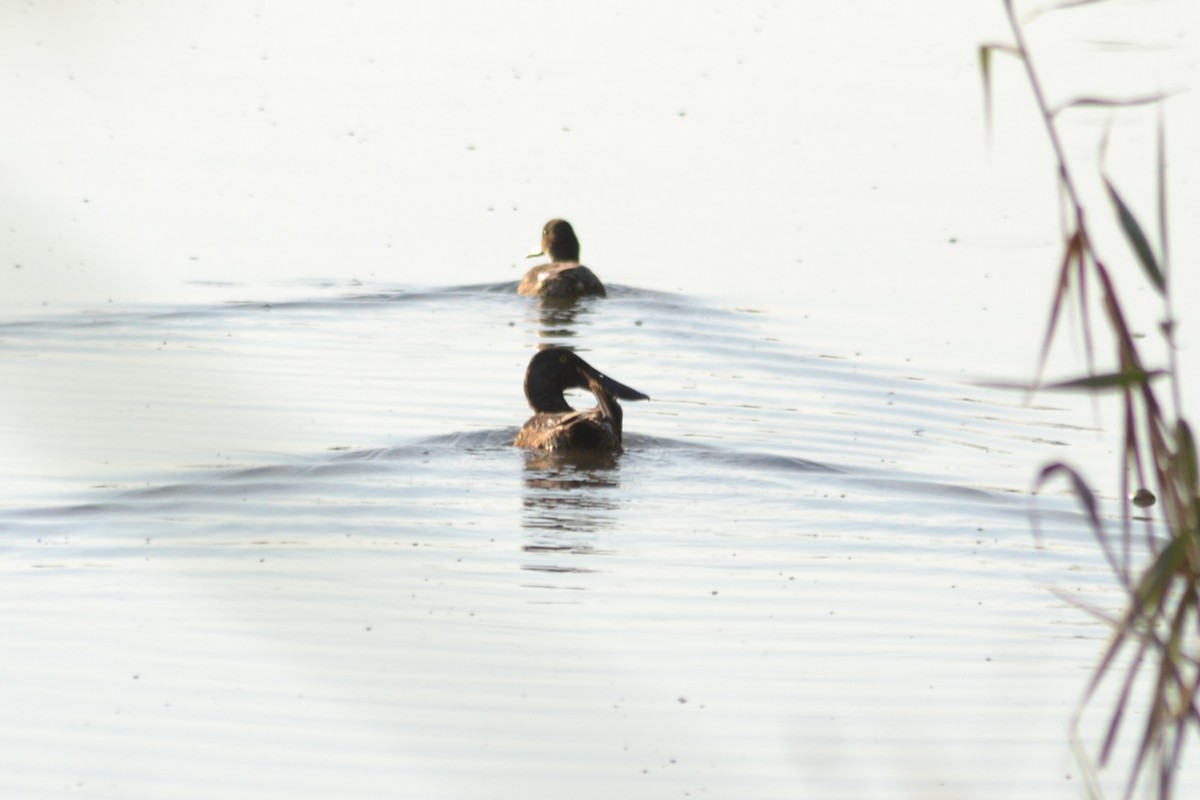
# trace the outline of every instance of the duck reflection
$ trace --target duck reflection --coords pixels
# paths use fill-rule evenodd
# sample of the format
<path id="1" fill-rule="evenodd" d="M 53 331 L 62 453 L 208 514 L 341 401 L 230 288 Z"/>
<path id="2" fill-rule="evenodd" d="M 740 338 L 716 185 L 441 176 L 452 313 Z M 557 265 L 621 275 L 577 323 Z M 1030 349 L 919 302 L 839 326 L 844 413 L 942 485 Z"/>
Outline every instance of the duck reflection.
<path id="1" fill-rule="evenodd" d="M 523 524 L 525 528 L 563 532 L 593 532 L 611 526 L 611 512 L 619 508 L 619 475 L 617 454 L 609 451 L 572 451 L 532 451 L 526 455 L 525 493 L 523 503 L 525 513 Z"/>
<path id="2" fill-rule="evenodd" d="M 521 568 L 525 570 L 548 573 L 577 573 L 593 571 L 578 561 L 577 556 L 604 554 L 604 550 L 596 547 L 593 534 L 612 527 L 616 511 L 620 508 L 618 457 L 616 453 L 584 451 L 532 452 L 526 454 L 522 525 L 531 533 L 522 549 L 532 557 Z"/>
<path id="3" fill-rule="evenodd" d="M 536 334 L 540 339 L 571 340 L 578 336 L 580 328 L 590 325 L 589 316 L 593 313 L 594 298 L 561 298 L 545 297 L 530 305 L 527 313 L 536 327 Z"/>

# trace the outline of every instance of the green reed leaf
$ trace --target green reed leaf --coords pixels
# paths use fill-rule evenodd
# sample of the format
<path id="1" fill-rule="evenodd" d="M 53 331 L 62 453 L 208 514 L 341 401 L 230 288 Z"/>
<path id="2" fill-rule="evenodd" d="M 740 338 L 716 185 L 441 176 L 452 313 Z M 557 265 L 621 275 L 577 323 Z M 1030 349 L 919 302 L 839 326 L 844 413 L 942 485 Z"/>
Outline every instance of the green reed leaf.
<path id="1" fill-rule="evenodd" d="M 993 52 L 1000 52 L 1020 58 L 1021 54 L 1017 48 L 1007 44 L 990 43 L 981 45 L 978 49 L 978 59 L 983 86 L 985 121 L 985 126 L 990 137 L 992 126 L 992 102 L 991 59 Z"/>
<path id="2" fill-rule="evenodd" d="M 1177 462 L 1176 461 L 1178 483 L 1187 491 L 1196 492 L 1195 488 L 1200 481 L 1200 473 L 1195 442 L 1189 424 L 1183 419 L 1179 419 L 1176 425 L 1175 431 Z"/>
<path id="3" fill-rule="evenodd" d="M 1105 177 L 1105 185 L 1117 212 L 1118 218 L 1127 240 L 1135 252 L 1147 276 L 1161 295 L 1165 294 L 1166 282 L 1148 240 L 1136 219 L 1111 182 Z"/>
<path id="4" fill-rule="evenodd" d="M 988 43 L 980 46 L 980 51 L 979 55 L 981 64 L 981 68 L 986 75 L 988 68 L 986 62 L 990 60 L 990 52 L 994 51 L 1019 58 L 1023 57 L 1022 56 L 1020 49 L 1012 44 L 996 43 Z"/>
<path id="5" fill-rule="evenodd" d="M 1097 391 L 1111 389 L 1123 389 L 1144 385 L 1154 378 L 1164 374 L 1164 370 L 1150 370 L 1130 369 L 1121 371 L 1096 375 L 1092 375 L 1045 385 L 1041 388 L 1052 390 L 1064 390 Z"/>
<path id="6" fill-rule="evenodd" d="M 1135 598 L 1142 613 L 1148 616 L 1157 616 L 1163 603 L 1167 598 L 1173 582 L 1182 574 L 1186 573 L 1186 540 L 1177 536 L 1170 539 L 1141 577 L 1135 589 Z"/>
<path id="7" fill-rule="evenodd" d="M 992 127 L 992 108 L 991 61 L 992 45 L 980 45 L 978 52 L 979 65 L 983 87 L 983 92 L 985 123 L 985 128 L 990 139 Z"/>

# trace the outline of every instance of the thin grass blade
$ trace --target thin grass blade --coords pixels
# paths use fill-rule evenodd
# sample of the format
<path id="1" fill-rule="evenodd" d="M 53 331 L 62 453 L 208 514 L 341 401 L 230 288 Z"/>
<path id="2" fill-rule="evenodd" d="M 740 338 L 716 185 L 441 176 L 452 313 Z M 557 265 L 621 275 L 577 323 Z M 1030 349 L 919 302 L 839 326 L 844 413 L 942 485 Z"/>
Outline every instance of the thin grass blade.
<path id="1" fill-rule="evenodd" d="M 1042 14 L 1059 11 L 1101 2 L 1105 0 L 1064 0 L 1062 2 L 1031 11 L 1025 20 L 1027 23 L 1032 21 Z"/>
<path id="2" fill-rule="evenodd" d="M 1130 245 L 1135 252 L 1148 278 L 1162 296 L 1166 290 L 1166 281 L 1147 238 L 1138 222 L 1111 182 L 1105 177 L 1105 184 L 1110 198 L 1115 206 L 1120 224 Z"/>
<path id="3" fill-rule="evenodd" d="M 1081 235 L 1077 229 L 1067 241 L 1053 298 L 1035 374 L 1034 385 L 1040 383 L 1049 355 L 1050 348 L 1059 322 L 1062 307 L 1070 286 L 1071 266 L 1082 258 L 1083 242 Z"/>
<path id="4" fill-rule="evenodd" d="M 1099 752 L 1098 762 L 1102 765 L 1106 764 L 1115 745 L 1129 702 L 1129 698 L 1141 664 L 1146 654 L 1147 642 L 1143 639 L 1138 642 L 1138 646 L 1132 663 L 1125 676 Z M 1085 691 L 1085 703 L 1093 697 L 1103 679 L 1111 668 L 1118 653 L 1132 637 L 1130 622 L 1126 619 L 1117 631 L 1107 651 L 1095 669 Z"/>
<path id="5" fill-rule="evenodd" d="M 1074 468 L 1062 462 L 1055 462 L 1044 467 L 1035 482 L 1034 491 L 1040 491 L 1041 487 L 1053 477 L 1057 475 L 1064 475 L 1071 484 L 1073 491 L 1088 517 L 1089 523 L 1094 533 L 1107 551 L 1107 540 L 1096 499 L 1088 484 Z"/>
<path id="6" fill-rule="evenodd" d="M 1054 108 L 1051 113 L 1055 116 L 1070 109 L 1091 107 L 1112 108 L 1137 107 L 1159 103 L 1170 95 L 1164 93 L 1153 94 L 1119 99 L 1115 98 L 1097 97 L 1086 96 L 1073 99 Z"/>

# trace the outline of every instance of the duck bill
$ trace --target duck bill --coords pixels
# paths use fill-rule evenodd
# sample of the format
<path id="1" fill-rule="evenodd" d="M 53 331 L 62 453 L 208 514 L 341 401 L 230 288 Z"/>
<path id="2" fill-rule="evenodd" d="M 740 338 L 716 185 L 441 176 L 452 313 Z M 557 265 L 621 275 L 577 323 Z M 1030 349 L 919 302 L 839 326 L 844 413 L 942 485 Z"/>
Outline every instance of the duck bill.
<path id="1" fill-rule="evenodd" d="M 545 255 L 544 249 L 540 248 L 539 247 L 536 251 L 532 251 L 525 256 L 526 259 L 533 258 L 541 257 Z"/>
<path id="2" fill-rule="evenodd" d="M 617 381 L 590 368 L 585 369 L 581 366 L 580 371 L 587 384 L 593 381 L 601 387 L 611 396 L 620 399 L 629 401 L 642 400 L 650 400 L 649 396 Z"/>

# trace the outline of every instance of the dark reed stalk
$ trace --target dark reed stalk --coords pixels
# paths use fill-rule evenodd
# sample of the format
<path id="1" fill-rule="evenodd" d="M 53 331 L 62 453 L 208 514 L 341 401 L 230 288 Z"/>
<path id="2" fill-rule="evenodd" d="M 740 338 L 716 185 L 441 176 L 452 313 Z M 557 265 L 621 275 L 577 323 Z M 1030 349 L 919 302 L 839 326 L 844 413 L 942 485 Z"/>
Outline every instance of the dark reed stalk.
<path id="1" fill-rule="evenodd" d="M 1155 798 L 1172 798 L 1186 740 L 1200 731 L 1200 474 L 1194 437 L 1180 407 L 1168 263 L 1165 176 L 1165 150 L 1160 95 L 1119 100 L 1085 97 L 1051 108 L 1024 33 L 1027 23 L 1018 19 L 1012 0 L 1003 0 L 1013 43 L 982 45 L 979 54 L 989 121 L 991 112 L 990 63 L 993 52 L 1017 57 L 1024 70 L 1056 161 L 1059 185 L 1066 209 L 1062 255 L 1033 387 L 1115 396 L 1122 405 L 1121 490 L 1118 536 L 1101 510 L 1095 494 L 1077 469 L 1064 461 L 1044 465 L 1035 482 L 1035 492 L 1054 478 L 1065 478 L 1082 507 L 1095 538 L 1125 595 L 1123 610 L 1115 616 L 1096 609 L 1089 609 L 1112 627 L 1112 636 L 1091 674 L 1072 724 L 1072 735 L 1094 795 L 1101 794 L 1091 762 L 1080 743 L 1081 713 L 1096 701 L 1102 684 L 1118 687 L 1096 760 L 1101 769 L 1110 763 L 1119 734 L 1141 725 L 1123 795 L 1130 798 L 1144 776 Z M 1141 274 L 1162 301 L 1164 318 L 1158 326 L 1168 354 L 1166 368 L 1147 367 L 1111 276 L 1110 264 L 1096 249 L 1084 205 L 1059 132 L 1060 114 L 1081 106 L 1131 106 L 1160 103 L 1157 152 L 1157 250 L 1111 180 L 1103 176 L 1109 203 Z M 1049 384 L 1041 381 L 1064 308 L 1074 305 L 1087 356 L 1084 376 Z M 1135 511 L 1145 517 L 1145 558 L 1136 558 L 1133 539 Z M 1112 348 L 1118 368 L 1110 371 L 1097 371 L 1096 346 Z M 1131 708 L 1139 681 L 1149 684 L 1148 708 Z M 1170 409 L 1159 400 L 1158 385 L 1169 383 Z M 1157 513 L 1141 507 L 1156 501 L 1140 489 L 1155 488 Z M 1103 1 L 1073 0 L 1051 10 Z M 1102 313 L 1098 321 L 1087 312 L 1097 300 Z"/>

